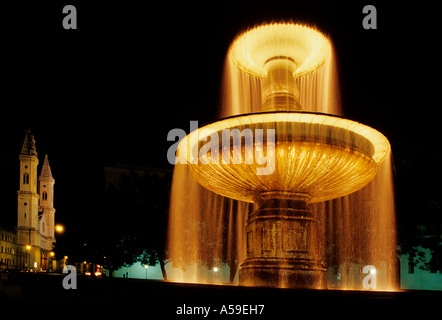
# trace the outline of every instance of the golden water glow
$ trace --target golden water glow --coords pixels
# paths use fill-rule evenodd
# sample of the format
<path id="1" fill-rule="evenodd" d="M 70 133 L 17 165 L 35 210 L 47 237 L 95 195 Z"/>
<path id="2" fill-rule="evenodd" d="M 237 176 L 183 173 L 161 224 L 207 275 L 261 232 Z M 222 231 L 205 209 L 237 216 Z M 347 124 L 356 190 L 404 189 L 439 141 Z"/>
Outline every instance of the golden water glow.
<path id="1" fill-rule="evenodd" d="M 203 186 L 214 192 L 234 199 L 251 202 L 262 192 L 281 191 L 308 195 L 310 202 L 325 201 L 346 195 L 360 189 L 373 179 L 377 170 L 377 164 L 383 160 L 390 150 L 389 142 L 383 135 L 374 129 L 354 121 L 338 117 L 323 114 L 299 112 L 280 112 L 243 115 L 218 121 L 196 130 L 184 138 L 179 144 L 178 153 L 181 163 L 188 163 L 196 180 Z M 275 143 L 269 145 L 265 135 L 261 144 L 255 140 L 251 146 L 241 142 L 239 146 L 229 141 L 223 145 L 222 138 L 223 130 L 238 129 L 241 133 L 248 129 L 255 133 L 257 129 L 275 129 Z M 256 156 L 256 148 L 262 148 L 268 163 L 274 170 L 268 175 L 257 174 L 257 168 L 263 168 L 263 161 Z M 212 141 L 212 135 L 218 136 L 216 148 L 206 148 Z M 269 146 L 274 148 L 274 152 L 269 152 Z M 223 148 L 231 148 L 226 152 Z"/>
<path id="2" fill-rule="evenodd" d="M 238 36 L 232 44 L 229 53 L 230 57 L 237 67 L 255 76 L 262 78 L 266 78 L 267 74 L 264 66 L 271 58 L 282 56 L 294 62 L 297 68 L 293 73 L 293 77 L 299 77 L 316 69 L 322 65 L 331 54 L 331 48 L 329 40 L 320 32 L 313 28 L 301 24 L 285 23 L 274 23 L 272 24 L 262 25 L 245 32 Z"/>
<path id="3" fill-rule="evenodd" d="M 222 108 L 219 110 L 221 117 L 230 117 L 211 124 L 194 132 L 182 140 L 178 149 L 179 162 L 174 166 L 168 235 L 168 253 L 175 267 L 169 272 L 169 281 L 205 283 L 234 281 L 238 266 L 246 259 L 247 249 L 244 244 L 247 243 L 246 220 L 254 205 L 233 199 L 242 199 L 253 202 L 273 193 L 316 203 L 310 205 L 322 230 L 314 241 L 324 242 L 324 247 L 317 252 L 327 261 L 328 289 L 362 289 L 362 278 L 366 276 L 359 271 L 365 265 L 376 265 L 378 290 L 391 290 L 397 288 L 398 269 L 397 272 L 396 231 L 391 153 L 387 139 L 375 130 L 351 120 L 334 117 L 329 114 L 342 115 L 336 57 L 331 42 L 318 31 L 313 28 L 292 24 L 267 24 L 241 34 L 232 44 L 227 56 L 223 76 Z M 265 139 L 263 144 L 255 141 L 253 147 L 232 143 L 230 149 L 205 148 L 215 135 L 221 141 L 222 129 L 276 129 L 275 143 Z M 264 150 L 263 155 L 274 164 L 275 172 L 272 175 L 257 175 L 257 169 L 266 165 L 257 164 L 256 150 Z M 222 261 L 227 261 L 228 268 L 221 268 L 216 274 L 212 268 Z M 275 279 L 273 287 L 288 287 L 282 278 Z M 275 148 L 274 156 L 266 156 L 266 146 Z M 340 196 L 357 189 L 372 178 L 374 179 L 363 188 L 346 196 Z M 314 202 L 333 197 L 340 197 L 327 202 Z M 232 164 L 223 164 L 223 154 Z M 250 115 L 253 112 L 273 111 L 273 112 Z M 296 112 L 297 109 L 316 113 Z M 245 163 L 247 157 L 255 162 Z M 198 160 L 199 151 L 204 150 Z"/>

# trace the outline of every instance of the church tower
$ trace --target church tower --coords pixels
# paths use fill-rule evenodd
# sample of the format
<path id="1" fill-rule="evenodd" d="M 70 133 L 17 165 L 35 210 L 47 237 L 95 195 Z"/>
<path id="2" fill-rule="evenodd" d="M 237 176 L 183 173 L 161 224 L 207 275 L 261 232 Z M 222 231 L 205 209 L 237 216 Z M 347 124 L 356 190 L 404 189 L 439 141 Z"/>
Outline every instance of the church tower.
<path id="1" fill-rule="evenodd" d="M 39 229 L 41 234 L 40 247 L 45 251 L 51 251 L 55 242 L 54 231 L 54 227 L 55 211 L 53 203 L 54 199 L 54 187 L 55 181 L 52 176 L 51 170 L 47 154 L 46 154 L 38 181 L 38 186 L 40 201 L 39 209 L 40 213 Z M 42 253 L 42 264 L 46 257 Z"/>
<path id="2" fill-rule="evenodd" d="M 18 193 L 17 232 L 17 243 L 23 251 L 23 258 L 21 259 L 22 267 L 29 268 L 35 267 L 36 262 L 38 268 L 40 259 L 40 252 L 39 248 L 40 244 L 38 213 L 39 205 L 39 196 L 37 192 L 37 170 L 38 160 L 34 137 L 29 130 L 24 133 L 26 133 L 25 138 L 21 152 L 19 156 L 20 166 L 20 181 Z"/>
<path id="3" fill-rule="evenodd" d="M 55 243 L 54 230 L 55 209 L 54 208 L 54 187 L 55 181 L 53 178 L 47 155 L 45 156 L 39 177 L 37 174 L 38 159 L 34 137 L 29 130 L 26 131 L 25 140 L 19 157 L 20 163 L 20 187 L 18 191 L 17 231 L 18 257 L 18 266 L 22 269 L 49 269 L 49 257 Z"/>

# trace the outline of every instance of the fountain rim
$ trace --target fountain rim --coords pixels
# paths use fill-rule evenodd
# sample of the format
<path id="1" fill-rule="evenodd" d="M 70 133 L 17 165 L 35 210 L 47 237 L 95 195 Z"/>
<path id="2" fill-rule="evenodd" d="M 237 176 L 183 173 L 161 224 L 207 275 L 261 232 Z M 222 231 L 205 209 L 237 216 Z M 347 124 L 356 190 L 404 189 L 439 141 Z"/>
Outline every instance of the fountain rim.
<path id="1" fill-rule="evenodd" d="M 276 114 L 280 113 L 295 114 L 307 114 L 323 116 L 339 118 L 339 119 L 346 120 L 363 125 L 364 126 L 368 126 L 364 124 L 344 116 L 328 113 L 316 111 L 298 110 L 280 110 L 274 111 L 276 110 L 271 110 L 269 111 L 251 112 L 232 115 L 220 118 L 220 119 L 205 123 L 204 126 L 210 125 L 220 121 L 226 120 L 243 116 L 248 116 L 264 114 Z M 377 131 L 376 129 L 369 127 L 372 129 Z"/>
<path id="2" fill-rule="evenodd" d="M 178 146 L 179 151 L 180 146 L 188 141 L 190 136 L 203 129 L 219 123 L 233 119 L 243 118 L 257 116 L 263 116 L 267 115 L 271 116 L 280 114 L 307 115 L 317 116 L 325 118 L 334 118 L 338 120 L 353 123 L 358 128 L 364 129 L 374 134 L 373 137 L 369 138 L 357 131 L 350 130 L 362 136 L 372 144 L 375 150 L 371 156 L 372 159 L 378 164 L 382 162 L 387 156 L 391 150 L 391 146 L 388 139 L 379 131 L 369 126 L 354 120 L 338 115 L 319 112 L 307 111 L 290 111 L 283 110 L 279 111 L 270 111 L 246 113 L 228 116 L 205 124 L 199 128 L 191 132 L 181 140 Z M 249 124 L 254 124 L 250 120 Z M 269 121 L 270 123 L 275 121 Z"/>

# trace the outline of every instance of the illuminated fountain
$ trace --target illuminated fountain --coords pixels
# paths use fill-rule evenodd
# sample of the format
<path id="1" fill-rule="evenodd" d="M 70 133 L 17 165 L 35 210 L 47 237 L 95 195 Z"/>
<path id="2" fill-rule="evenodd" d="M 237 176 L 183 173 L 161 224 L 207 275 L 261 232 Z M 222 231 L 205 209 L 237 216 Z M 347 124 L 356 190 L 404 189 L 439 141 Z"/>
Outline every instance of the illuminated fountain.
<path id="1" fill-rule="evenodd" d="M 319 219 L 308 203 L 325 201 L 351 194 L 368 184 L 376 175 L 378 166 L 390 152 L 389 141 L 379 132 L 360 123 L 337 116 L 303 111 L 299 101 L 299 92 L 296 79 L 314 71 L 323 65 L 332 52 L 329 40 L 319 32 L 311 28 L 295 24 L 271 24 L 258 27 L 242 34 L 231 45 L 229 55 L 238 69 L 262 80 L 262 112 L 239 115 L 223 119 L 205 126 L 191 133 L 180 142 L 178 149 L 180 161 L 188 163 L 195 180 L 205 188 L 223 196 L 247 202 L 254 202 L 259 207 L 248 215 L 245 230 L 245 259 L 239 267 L 239 284 L 249 286 L 273 286 L 307 288 L 327 288 L 327 277 L 323 253 L 325 236 L 318 224 Z"/>

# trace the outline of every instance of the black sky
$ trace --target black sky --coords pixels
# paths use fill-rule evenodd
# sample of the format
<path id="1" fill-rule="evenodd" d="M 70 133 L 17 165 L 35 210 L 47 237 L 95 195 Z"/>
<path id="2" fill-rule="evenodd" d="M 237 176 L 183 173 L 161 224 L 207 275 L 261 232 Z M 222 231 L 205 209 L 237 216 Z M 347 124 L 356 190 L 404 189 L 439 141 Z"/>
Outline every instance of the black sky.
<path id="1" fill-rule="evenodd" d="M 41 164 L 47 152 L 55 181 L 55 204 L 58 221 L 71 223 L 71 227 L 80 229 L 89 215 L 100 214 L 100 197 L 103 179 L 102 166 L 107 163 L 120 163 L 172 168 L 167 162 L 166 153 L 171 143 L 166 140 L 167 132 L 175 127 L 189 130 L 189 120 L 197 120 L 202 124 L 216 119 L 224 58 L 229 44 L 237 33 L 259 23 L 283 20 L 299 21 L 314 25 L 331 36 L 337 52 L 343 103 L 346 116 L 374 127 L 384 133 L 391 141 L 396 161 L 400 162 L 417 148 L 439 144 L 438 122 L 438 53 L 440 32 L 435 15 L 436 7 L 422 2 L 409 4 L 373 1 L 292 1 L 175 2 L 97 1 L 58 1 L 18 2 L 2 6 L 2 110 L 0 132 L 0 162 L 2 170 L 1 197 L 5 205 L 0 215 L 1 219 L 15 221 L 18 180 L 18 157 L 24 138 L 24 130 L 29 127 L 35 136 Z M 375 4 L 378 14 L 378 30 L 365 30 L 362 26 L 362 8 L 367 4 Z M 78 30 L 62 29 L 62 7 L 67 4 L 75 5 L 78 12 Z M 431 168 L 416 168 L 416 174 L 428 175 L 426 182 L 431 182 Z"/>

